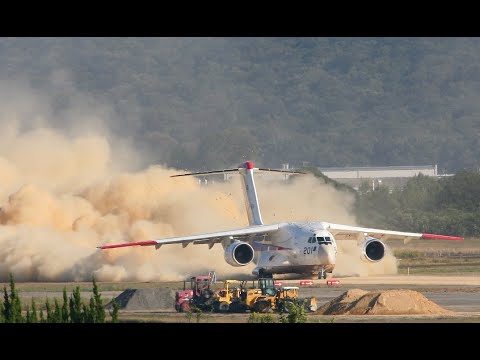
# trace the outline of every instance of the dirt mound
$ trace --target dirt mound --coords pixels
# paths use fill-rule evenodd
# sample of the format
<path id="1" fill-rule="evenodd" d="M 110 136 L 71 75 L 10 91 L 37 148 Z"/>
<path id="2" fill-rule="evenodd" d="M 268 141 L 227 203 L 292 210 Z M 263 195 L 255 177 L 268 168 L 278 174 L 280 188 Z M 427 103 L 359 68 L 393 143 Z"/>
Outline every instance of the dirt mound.
<path id="1" fill-rule="evenodd" d="M 315 313 L 326 315 L 397 315 L 420 314 L 450 314 L 452 312 L 441 307 L 428 299 L 423 295 L 416 291 L 405 289 L 367 292 L 359 289 L 354 289 L 348 291 L 319 308 Z"/>
<path id="2" fill-rule="evenodd" d="M 145 310 L 168 311 L 174 311 L 175 291 L 167 288 L 147 288 L 145 289 L 127 289 L 115 298 L 121 310 Z M 111 309 L 111 302 L 106 307 Z"/>

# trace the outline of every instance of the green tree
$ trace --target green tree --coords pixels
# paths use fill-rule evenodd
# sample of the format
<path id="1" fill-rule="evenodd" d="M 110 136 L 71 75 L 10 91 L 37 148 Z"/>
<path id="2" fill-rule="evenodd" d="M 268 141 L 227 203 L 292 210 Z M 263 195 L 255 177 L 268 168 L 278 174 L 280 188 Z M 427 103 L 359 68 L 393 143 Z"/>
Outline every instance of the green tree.
<path id="1" fill-rule="evenodd" d="M 454 176 L 440 179 L 419 175 L 410 179 L 402 189 L 396 189 L 392 191 L 385 191 L 385 188 L 379 188 L 378 191 L 358 194 L 356 205 L 356 212 L 359 223 L 364 226 L 397 230 L 409 229 L 414 232 L 429 233 L 442 233 L 446 235 L 473 236 L 480 236 L 480 174 L 476 171 L 462 171 Z"/>
<path id="2" fill-rule="evenodd" d="M 283 313 L 280 317 L 280 321 L 283 323 L 305 323 L 307 319 L 307 317 L 305 311 L 305 302 L 302 304 L 298 304 L 291 302 L 286 302 L 285 305 L 287 307 L 288 313 L 286 316 Z"/>
<path id="3" fill-rule="evenodd" d="M 70 298 L 69 302 L 70 314 L 70 318 L 72 323 L 83 323 L 82 304 L 80 292 L 80 288 L 77 286 L 74 290 Z"/>
<path id="4" fill-rule="evenodd" d="M 401 195 L 399 198 L 399 202 L 402 207 L 406 209 L 411 209 L 431 211 L 435 209 L 435 202 L 439 192 L 441 185 L 438 180 L 432 177 L 419 174 L 409 180 L 403 189 Z"/>
<path id="5" fill-rule="evenodd" d="M 31 310 L 32 308 L 31 315 L 31 322 L 33 323 L 37 323 L 38 321 L 36 306 L 36 304 L 33 298 L 32 297 L 31 306 Z"/>
<path id="6" fill-rule="evenodd" d="M 39 317 L 39 321 L 40 323 L 44 323 L 46 322 L 44 316 L 43 310 L 44 309 L 40 308 Z"/>
<path id="7" fill-rule="evenodd" d="M 115 300 L 117 299 L 113 299 L 112 302 L 112 311 L 109 312 L 111 317 L 111 321 L 112 323 L 116 323 L 118 322 L 118 318 L 119 306 L 117 301 Z"/>
<path id="8" fill-rule="evenodd" d="M 14 280 L 12 272 L 9 274 L 10 282 L 10 295 L 4 285 L 4 302 L 3 317 L 5 322 L 10 323 L 18 323 L 23 322 L 24 319 L 22 315 L 21 302 L 16 289 Z"/>
<path id="9" fill-rule="evenodd" d="M 78 322 L 74 320 L 77 318 L 75 312 L 75 308 L 73 296 L 72 295 L 69 299 L 69 304 L 70 322 L 73 323 Z"/>
<path id="10" fill-rule="evenodd" d="M 62 314 L 62 323 L 68 323 L 69 321 L 69 306 L 67 294 L 66 287 L 64 287 L 63 291 L 63 295 Z"/>
<path id="11" fill-rule="evenodd" d="M 45 304 L 46 312 L 46 322 L 49 323 L 53 323 L 54 321 L 53 313 L 51 307 L 48 297 L 47 296 Z"/>
<path id="12" fill-rule="evenodd" d="M 10 301 L 12 312 L 12 322 L 16 323 L 20 323 L 23 322 L 22 310 L 21 303 L 15 284 L 14 278 L 12 273 L 10 273 Z"/>
<path id="13" fill-rule="evenodd" d="M 91 323 L 93 322 L 92 318 L 92 314 L 90 310 L 90 307 L 84 306 L 86 305 L 82 303 L 81 317 L 83 323 Z"/>
<path id="14" fill-rule="evenodd" d="M 55 298 L 54 303 L 53 322 L 56 323 L 62 323 L 62 313 L 61 308 L 58 302 L 57 298 Z"/>
<path id="15" fill-rule="evenodd" d="M 88 323 L 97 323 L 98 321 L 96 315 L 97 315 L 96 312 L 95 302 L 93 296 L 90 299 L 90 301 L 88 307 L 85 308 L 85 322 Z"/>
<path id="16" fill-rule="evenodd" d="M 103 301 L 94 277 L 92 277 L 94 305 L 95 317 L 94 316 L 95 322 L 101 323 L 104 323 L 106 315 L 104 306 L 103 305 Z"/>
<path id="17" fill-rule="evenodd" d="M 457 173 L 455 176 L 444 179 L 442 188 L 439 194 L 435 205 L 441 208 L 454 208 L 463 211 L 473 212 L 480 210 L 480 174 L 478 171 L 464 170 Z"/>
<path id="18" fill-rule="evenodd" d="M 4 323 L 5 321 L 4 313 L 5 311 L 3 302 L 0 302 L 0 323 Z"/>
<path id="19" fill-rule="evenodd" d="M 9 295 L 7 289 L 5 285 L 3 289 L 4 294 L 3 311 L 3 317 L 5 322 L 8 323 L 12 322 L 12 308 Z"/>

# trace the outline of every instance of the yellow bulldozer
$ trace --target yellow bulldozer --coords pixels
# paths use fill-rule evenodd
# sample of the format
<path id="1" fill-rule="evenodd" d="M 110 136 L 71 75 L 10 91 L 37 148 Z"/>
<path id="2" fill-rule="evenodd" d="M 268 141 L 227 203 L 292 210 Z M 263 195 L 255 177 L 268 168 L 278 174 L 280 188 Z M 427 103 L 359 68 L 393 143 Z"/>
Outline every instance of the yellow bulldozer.
<path id="1" fill-rule="evenodd" d="M 246 280 L 242 282 L 239 289 L 233 289 L 230 307 L 230 312 L 241 312 L 250 311 L 262 313 L 274 311 L 281 312 L 288 312 L 288 303 L 296 303 L 298 299 L 298 287 L 283 287 L 277 288 L 273 278 L 258 278 L 256 286 L 253 280 L 253 287 L 248 288 Z"/>

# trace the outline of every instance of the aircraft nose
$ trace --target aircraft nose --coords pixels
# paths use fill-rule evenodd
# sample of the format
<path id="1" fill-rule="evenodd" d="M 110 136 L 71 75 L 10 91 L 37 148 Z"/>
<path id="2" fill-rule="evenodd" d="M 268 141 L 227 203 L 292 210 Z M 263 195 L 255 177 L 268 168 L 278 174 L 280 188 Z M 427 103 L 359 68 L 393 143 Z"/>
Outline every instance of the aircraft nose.
<path id="1" fill-rule="evenodd" d="M 329 265 L 335 265 L 336 259 L 336 255 L 333 246 L 329 245 L 320 245 L 318 255 L 319 253 L 320 260 L 322 264 Z"/>

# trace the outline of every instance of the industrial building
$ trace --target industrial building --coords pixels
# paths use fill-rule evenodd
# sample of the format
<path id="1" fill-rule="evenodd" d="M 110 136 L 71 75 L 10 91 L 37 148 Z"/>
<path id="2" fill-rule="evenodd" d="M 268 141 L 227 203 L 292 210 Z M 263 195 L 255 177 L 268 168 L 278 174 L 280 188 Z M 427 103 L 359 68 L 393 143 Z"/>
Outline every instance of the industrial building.
<path id="1" fill-rule="evenodd" d="M 333 167 L 327 168 L 319 167 L 318 170 L 322 172 L 325 176 L 358 189 L 362 182 L 369 182 L 373 189 L 377 186 L 382 185 L 391 187 L 402 186 L 407 182 L 409 178 L 422 174 L 428 176 L 439 177 L 438 172 L 437 165 L 424 165 L 420 166 L 395 166 L 373 167 Z"/>
<path id="2" fill-rule="evenodd" d="M 437 165 L 421 165 L 419 166 L 394 166 L 372 167 L 317 167 L 324 175 L 340 183 L 346 184 L 358 190 L 362 183 L 366 183 L 373 190 L 379 186 L 388 186 L 389 188 L 398 187 L 402 187 L 411 178 L 420 174 L 425 176 L 440 177 L 454 175 L 452 174 L 438 174 L 438 170 Z M 290 175 L 281 175 L 273 173 L 258 173 L 256 176 L 264 178 L 279 179 L 287 179 Z M 200 183 L 215 182 L 215 178 L 211 176 L 209 180 L 205 177 L 201 177 Z M 223 173 L 223 180 L 228 181 L 232 175 L 229 173 Z M 281 169 L 285 171 L 290 169 L 289 163 L 283 163 Z M 219 181 L 218 177 L 216 180 Z"/>

